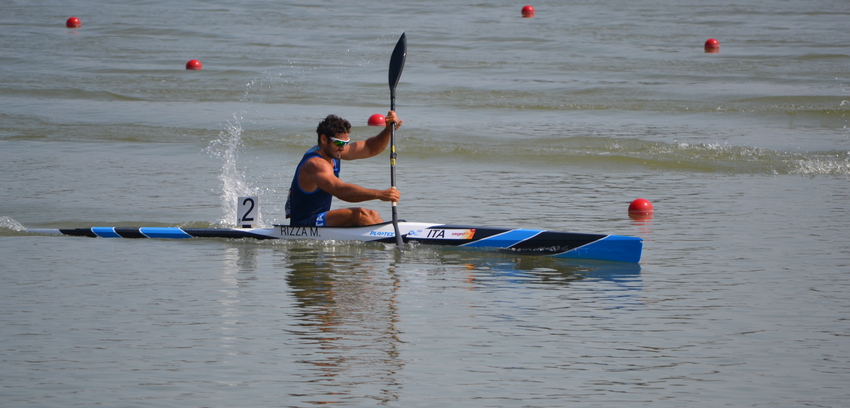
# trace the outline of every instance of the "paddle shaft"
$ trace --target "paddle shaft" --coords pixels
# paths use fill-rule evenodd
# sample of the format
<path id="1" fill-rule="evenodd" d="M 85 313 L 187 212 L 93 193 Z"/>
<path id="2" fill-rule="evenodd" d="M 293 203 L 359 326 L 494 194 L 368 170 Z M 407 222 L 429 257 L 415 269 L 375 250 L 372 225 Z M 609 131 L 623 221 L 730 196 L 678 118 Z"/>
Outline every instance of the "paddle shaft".
<path id="1" fill-rule="evenodd" d="M 395 125 L 393 124 L 391 128 L 390 137 L 390 145 L 391 149 L 390 153 L 391 175 L 391 186 L 394 187 L 396 186 L 396 169 L 395 167 L 396 163 L 397 155 L 394 142 L 395 132 Z M 395 97 L 394 90 L 391 94 L 391 105 L 390 110 L 395 112 Z M 397 202 L 393 202 L 394 209 L 397 205 Z"/>
<path id="2" fill-rule="evenodd" d="M 391 150 L 390 154 L 391 170 L 391 186 L 396 187 L 396 169 L 395 165 L 397 156 L 394 142 L 395 124 L 393 124 L 391 128 Z M 396 238 L 396 244 L 400 251 L 404 245 L 402 235 L 401 237 L 398 221 L 397 201 L 392 203 L 392 221 Z M 393 95 L 391 98 L 391 110 L 395 111 L 395 99 Z"/>

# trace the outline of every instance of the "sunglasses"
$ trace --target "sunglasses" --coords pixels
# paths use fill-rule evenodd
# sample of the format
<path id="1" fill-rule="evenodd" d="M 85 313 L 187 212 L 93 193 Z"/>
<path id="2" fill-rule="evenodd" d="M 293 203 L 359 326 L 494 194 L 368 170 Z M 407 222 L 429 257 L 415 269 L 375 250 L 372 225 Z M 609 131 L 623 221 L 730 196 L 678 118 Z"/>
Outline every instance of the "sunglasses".
<path id="1" fill-rule="evenodd" d="M 335 146 L 339 147 L 343 147 L 347 145 L 352 141 L 348 140 L 343 140 L 332 137 L 328 137 L 328 138 Z"/>

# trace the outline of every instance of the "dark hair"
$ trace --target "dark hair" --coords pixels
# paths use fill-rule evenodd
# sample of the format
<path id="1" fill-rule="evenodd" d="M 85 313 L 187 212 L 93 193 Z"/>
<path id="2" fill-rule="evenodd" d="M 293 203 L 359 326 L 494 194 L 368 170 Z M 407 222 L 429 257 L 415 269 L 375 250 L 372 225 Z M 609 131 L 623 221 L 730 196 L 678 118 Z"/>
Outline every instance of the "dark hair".
<path id="1" fill-rule="evenodd" d="M 317 134 L 317 143 L 321 143 L 321 135 L 323 134 L 329 137 L 334 137 L 338 134 L 343 133 L 350 133 L 351 126 L 350 122 L 336 115 L 329 115 L 321 122 L 320 122 L 316 130 Z"/>

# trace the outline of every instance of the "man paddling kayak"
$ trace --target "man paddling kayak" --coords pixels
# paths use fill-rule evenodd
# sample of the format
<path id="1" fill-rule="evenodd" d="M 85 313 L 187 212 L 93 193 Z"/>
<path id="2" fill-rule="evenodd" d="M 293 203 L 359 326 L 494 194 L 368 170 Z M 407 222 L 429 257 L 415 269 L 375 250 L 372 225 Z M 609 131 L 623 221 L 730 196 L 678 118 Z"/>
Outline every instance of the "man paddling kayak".
<path id="1" fill-rule="evenodd" d="M 360 207 L 331 210 L 332 196 L 347 202 L 360 202 L 374 200 L 397 202 L 401 193 L 394 187 L 384 190 L 368 189 L 355 184 L 343 182 L 339 177 L 341 166 L 341 160 L 352 160 L 370 158 L 382 152 L 389 143 L 392 125 L 398 130 L 403 121 L 397 118 L 395 112 L 389 111 L 385 118 L 386 127 L 378 134 L 365 140 L 354 142 L 350 140 L 351 123 L 335 115 L 328 115 L 317 127 L 317 145 L 308 150 L 302 158 L 294 174 L 286 204 L 287 218 L 291 218 L 290 225 L 296 226 L 358 226 L 375 224 L 383 222 L 377 211 Z"/>

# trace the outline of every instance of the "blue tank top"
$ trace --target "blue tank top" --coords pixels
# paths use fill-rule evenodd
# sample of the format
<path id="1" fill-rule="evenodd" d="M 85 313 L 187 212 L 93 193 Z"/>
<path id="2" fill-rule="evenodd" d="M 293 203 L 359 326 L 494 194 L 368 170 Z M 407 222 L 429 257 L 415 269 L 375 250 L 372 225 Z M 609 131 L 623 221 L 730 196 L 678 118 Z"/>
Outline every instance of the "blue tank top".
<path id="1" fill-rule="evenodd" d="M 285 206 L 287 217 L 291 218 L 290 225 L 296 225 L 317 215 L 330 210 L 333 196 L 325 191 L 318 188 L 311 192 L 307 192 L 301 189 L 298 181 L 302 165 L 308 160 L 314 157 L 321 157 L 318 146 L 315 146 L 306 152 L 299 163 L 294 175 L 290 188 L 289 195 Z M 341 161 L 333 158 L 334 174 L 338 178 L 341 168 Z"/>

